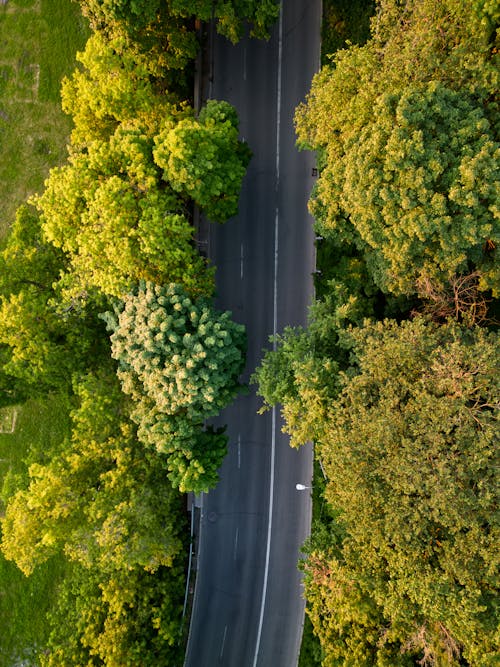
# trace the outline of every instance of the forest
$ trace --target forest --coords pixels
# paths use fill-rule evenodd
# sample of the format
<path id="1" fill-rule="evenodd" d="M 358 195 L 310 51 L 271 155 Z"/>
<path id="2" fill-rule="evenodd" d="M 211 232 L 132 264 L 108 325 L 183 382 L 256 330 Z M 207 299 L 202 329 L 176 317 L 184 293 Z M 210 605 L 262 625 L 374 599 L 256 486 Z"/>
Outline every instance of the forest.
<path id="1" fill-rule="evenodd" d="M 276 350 L 267 352 L 254 377 L 265 409 L 279 404 L 293 447 L 313 440 L 317 467 L 314 484 L 315 517 L 301 566 L 304 573 L 307 610 L 317 641 L 310 649 L 308 666 L 490 666 L 497 664 L 499 647 L 498 619 L 498 425 L 499 387 L 498 358 L 499 130 L 498 3 L 481 0 L 379 0 L 364 4 L 372 13 L 368 35 L 357 32 L 340 44 L 327 33 L 323 43 L 324 65 L 315 77 L 307 100 L 296 111 L 295 120 L 299 146 L 317 153 L 319 176 L 309 202 L 317 233 L 319 273 L 307 328 L 289 328 L 276 337 Z M 333 1 L 329 6 L 331 25 L 347 30 L 348 22 Z"/>
<path id="2" fill-rule="evenodd" d="M 498 404 L 500 138 L 498 36 L 500 10 L 495 0 L 333 0 L 324 3 L 323 65 L 295 116 L 298 147 L 317 154 L 318 178 L 310 200 L 317 239 L 316 293 L 307 327 L 284 329 L 252 378 L 266 408 L 279 404 L 292 447 L 315 443 L 314 523 L 300 566 L 304 575 L 307 614 L 315 636 L 307 664 L 328 667 L 489 667 L 497 664 L 500 647 L 498 608 Z M 42 403 L 53 425 L 41 445 L 33 440 L 19 470 L 1 475 L 1 556 L 32 581 L 48 581 L 47 568 L 56 563 L 58 574 L 44 626 L 27 644 L 0 645 L 0 666 L 32 660 L 44 667 L 78 666 L 141 667 L 181 664 L 184 648 L 183 606 L 188 545 L 185 493 L 213 488 L 228 444 L 224 430 L 205 425 L 240 392 L 239 377 L 245 362 L 245 330 L 229 314 L 214 308 L 214 268 L 196 247 L 194 212 L 219 225 L 237 213 L 240 188 L 252 149 L 239 137 L 237 112 L 227 102 L 213 100 L 197 109 L 193 97 L 194 60 L 202 47 L 199 26 L 212 20 L 220 34 L 237 43 L 248 26 L 254 38 L 264 38 L 280 12 L 276 0 L 79 0 L 89 31 L 75 70 L 63 77 L 61 99 L 72 128 L 64 158 L 54 163 L 43 185 L 19 206 L 0 247 L 0 408 L 7 410 Z M 44 155 L 51 152 L 51 136 L 35 146 Z M 23 66 L 28 84 L 34 70 Z"/>
<path id="3" fill-rule="evenodd" d="M 45 666 L 78 665 L 136 666 L 173 665 L 182 660 L 186 629 L 182 618 L 189 536 L 185 493 L 206 491 L 217 483 L 217 471 L 228 447 L 224 429 L 205 426 L 241 389 L 238 379 L 244 364 L 246 343 L 244 327 L 213 307 L 215 269 L 197 248 L 193 220 L 196 209 L 216 225 L 237 214 L 240 187 L 252 152 L 238 137 L 238 114 L 227 102 L 211 100 L 199 110 L 193 107 L 194 59 L 201 48 L 199 22 L 212 20 L 219 32 L 235 43 L 248 23 L 255 37 L 265 37 L 279 7 L 270 2 L 107 2 L 82 0 L 81 9 L 91 29 L 76 69 L 62 80 L 62 107 L 73 123 L 65 160 L 51 168 L 43 188 L 20 205 L 0 249 L 0 405 L 4 409 L 54 397 L 69 423 L 63 438 L 48 438 L 43 447 L 29 448 L 22 472 L 6 472 L 2 488 L 1 551 L 28 577 L 57 561 L 59 573 L 54 601 L 45 620 L 45 636 L 0 651 L 2 664 L 12 665 L 28 659 Z"/>

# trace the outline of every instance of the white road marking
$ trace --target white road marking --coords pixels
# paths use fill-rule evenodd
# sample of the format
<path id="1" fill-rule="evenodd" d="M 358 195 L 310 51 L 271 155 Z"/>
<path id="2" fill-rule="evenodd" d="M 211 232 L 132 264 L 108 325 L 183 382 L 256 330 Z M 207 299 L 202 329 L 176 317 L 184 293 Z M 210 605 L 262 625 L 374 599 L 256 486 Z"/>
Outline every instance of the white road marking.
<path id="1" fill-rule="evenodd" d="M 221 648 L 219 656 L 220 660 L 221 659 L 223 655 L 226 638 L 227 632 L 227 626 L 226 624 L 224 631 Z"/>
<path id="2" fill-rule="evenodd" d="M 243 271 L 244 255 L 244 251 L 243 242 L 240 247 L 240 278 L 242 281 L 243 277 Z"/>
<path id="3" fill-rule="evenodd" d="M 237 449 L 238 455 L 238 468 L 242 467 L 241 466 L 241 436 L 239 433 L 238 438 L 238 451 Z"/>
<path id="4" fill-rule="evenodd" d="M 244 48 L 243 55 L 243 78 L 246 82 L 247 76 L 247 53 L 246 48 Z"/>
<path id="5" fill-rule="evenodd" d="M 275 456 L 276 440 L 276 408 L 272 407 L 271 459 L 269 502 L 269 509 L 267 539 L 264 578 L 260 614 L 256 646 L 254 656 L 253 667 L 257 667 L 263 624 L 268 582 L 270 558 L 274 495 Z M 281 7 L 279 23 L 278 58 L 277 99 L 276 157 L 276 195 L 278 195 L 279 188 L 280 150 L 281 102 L 282 68 L 283 20 L 283 10 Z M 279 213 L 278 206 L 276 206 L 275 217 L 274 280 L 273 333 L 276 337 L 277 329 L 277 293 L 278 271 L 278 243 Z M 273 340 L 273 350 L 276 350 L 276 341 Z"/>
<path id="6" fill-rule="evenodd" d="M 239 533 L 239 527 L 237 527 L 236 532 L 235 540 L 234 545 L 233 556 L 233 560 L 236 560 L 237 554 L 238 543 Z"/>
<path id="7" fill-rule="evenodd" d="M 278 261 L 279 217 L 279 210 L 276 206 L 275 215 L 274 261 L 274 265 L 273 308 L 273 350 L 276 350 L 276 343 L 275 339 L 277 331 L 277 310 L 278 284 Z"/>

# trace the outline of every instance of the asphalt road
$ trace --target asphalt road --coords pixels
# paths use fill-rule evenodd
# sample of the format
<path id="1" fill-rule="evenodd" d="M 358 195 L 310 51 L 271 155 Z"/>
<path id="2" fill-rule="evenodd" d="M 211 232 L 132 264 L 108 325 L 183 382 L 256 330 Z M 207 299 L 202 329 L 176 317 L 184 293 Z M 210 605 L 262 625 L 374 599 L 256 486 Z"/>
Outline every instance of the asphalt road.
<path id="1" fill-rule="evenodd" d="M 244 377 L 247 381 L 259 362 L 270 335 L 289 325 L 305 324 L 313 292 L 314 249 L 312 221 L 307 212 L 307 202 L 313 183 L 313 155 L 297 152 L 292 119 L 295 107 L 305 96 L 319 64 L 319 46 L 321 2 L 317 0 L 284 0 L 282 15 L 268 43 L 245 39 L 235 47 L 219 36 L 214 39 L 212 80 L 208 96 L 233 103 L 240 114 L 240 132 L 254 152 L 243 187 L 239 215 L 224 226 L 210 228 L 209 253 L 217 267 L 217 307 L 232 310 L 234 318 L 247 326 L 248 354 Z M 221 470 L 218 487 L 202 498 L 198 559 L 198 572 L 185 667 L 292 667 L 297 664 L 304 612 L 300 575 L 297 569 L 300 547 L 309 532 L 311 507 L 309 491 L 296 491 L 296 483 L 309 484 L 312 476 L 312 452 L 309 445 L 293 451 L 281 431 L 279 410 L 257 415 L 261 402 L 252 386 L 248 395 L 241 396 L 221 415 L 220 422 L 228 425 L 229 451 Z"/>

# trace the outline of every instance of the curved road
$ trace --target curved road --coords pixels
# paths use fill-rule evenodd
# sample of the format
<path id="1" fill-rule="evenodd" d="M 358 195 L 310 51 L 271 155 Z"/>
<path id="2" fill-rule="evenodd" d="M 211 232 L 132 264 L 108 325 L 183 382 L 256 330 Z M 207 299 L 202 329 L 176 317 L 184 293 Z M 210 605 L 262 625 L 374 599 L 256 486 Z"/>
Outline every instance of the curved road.
<path id="1" fill-rule="evenodd" d="M 240 118 L 240 132 L 254 152 L 242 190 L 239 215 L 224 226 L 210 228 L 209 253 L 217 267 L 218 307 L 232 310 L 235 319 L 246 324 L 248 337 L 247 365 L 244 377 L 247 381 L 259 362 L 270 335 L 288 325 L 305 324 L 313 292 L 314 251 L 312 221 L 307 212 L 307 200 L 313 184 L 313 156 L 296 151 L 293 124 L 294 109 L 304 98 L 319 64 L 321 1 L 315 0 L 284 0 L 281 17 L 268 43 L 246 39 L 235 46 L 216 36 L 213 45 L 213 76 L 208 93 L 211 98 L 228 100 L 237 108 Z M 228 425 L 229 451 L 221 470 L 218 487 L 202 498 L 197 579 L 185 667 L 292 667 L 297 664 L 305 606 L 297 564 L 301 545 L 309 533 L 311 507 L 309 493 L 295 490 L 296 483 L 308 484 L 312 476 L 312 452 L 309 445 L 293 451 L 281 431 L 279 411 L 256 415 L 261 403 L 252 387 L 249 394 L 241 397 L 221 415 L 220 422 Z"/>

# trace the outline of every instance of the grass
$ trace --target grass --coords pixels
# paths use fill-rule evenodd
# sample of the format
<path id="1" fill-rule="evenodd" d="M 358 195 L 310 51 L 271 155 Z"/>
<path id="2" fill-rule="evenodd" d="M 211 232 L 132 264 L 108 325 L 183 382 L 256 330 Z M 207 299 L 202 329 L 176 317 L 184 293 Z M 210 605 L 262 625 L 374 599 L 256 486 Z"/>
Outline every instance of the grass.
<path id="1" fill-rule="evenodd" d="M 17 208 L 30 194 L 40 191 L 50 168 L 63 162 L 66 157 L 66 146 L 72 122 L 61 110 L 60 97 L 60 84 L 62 77 L 71 73 L 75 66 L 75 51 L 82 49 L 89 33 L 77 3 L 70 0 L 7 0 L 6 4 L 0 4 L 0 202 L 0 237 L 5 236 Z"/>
<path id="2" fill-rule="evenodd" d="M 64 560 L 57 556 L 38 568 L 30 577 L 25 577 L 14 563 L 7 562 L 0 553 L 0 624 L 2 628 L 0 635 L 0 667 L 11 667 L 22 659 L 27 660 L 26 665 L 33 664 L 32 658 L 37 649 L 46 643 L 48 630 L 46 614 L 53 604 L 57 585 L 64 575 Z M 32 461 L 45 462 L 50 452 L 59 448 L 70 431 L 68 400 L 55 396 L 50 396 L 42 401 L 30 400 L 20 408 L 16 408 L 17 415 L 14 432 L 10 433 L 0 433 L 0 476 L 3 480 L 0 509 L 3 514 L 5 499 L 17 488 L 27 483 L 27 464 Z M 12 424 L 12 409 L 2 409 L 1 421 L 7 427 Z"/>

